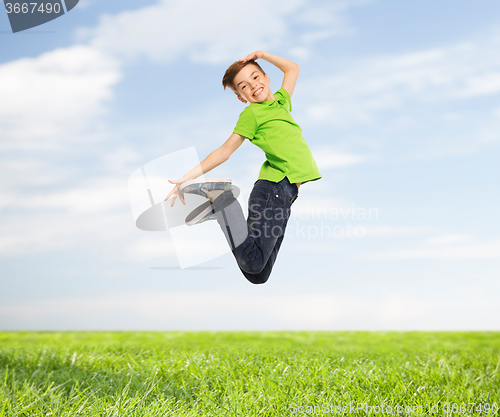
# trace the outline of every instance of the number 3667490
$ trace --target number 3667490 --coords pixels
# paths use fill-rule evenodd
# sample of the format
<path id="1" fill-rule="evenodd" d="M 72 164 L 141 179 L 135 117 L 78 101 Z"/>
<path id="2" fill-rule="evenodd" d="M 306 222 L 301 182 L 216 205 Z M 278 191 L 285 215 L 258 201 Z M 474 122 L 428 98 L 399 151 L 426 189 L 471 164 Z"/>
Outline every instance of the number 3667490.
<path id="1" fill-rule="evenodd" d="M 58 3 L 53 4 L 51 3 L 6 3 L 5 5 L 8 13 L 56 13 L 60 13 L 61 9 L 61 5 Z"/>

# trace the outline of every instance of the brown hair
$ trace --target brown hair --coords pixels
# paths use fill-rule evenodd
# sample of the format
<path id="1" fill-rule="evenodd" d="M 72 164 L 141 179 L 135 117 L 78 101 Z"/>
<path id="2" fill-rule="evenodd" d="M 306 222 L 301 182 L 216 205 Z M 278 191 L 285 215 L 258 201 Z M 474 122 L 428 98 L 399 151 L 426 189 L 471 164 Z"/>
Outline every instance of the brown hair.
<path id="1" fill-rule="evenodd" d="M 234 85 L 234 79 L 239 72 L 245 67 L 250 64 L 252 64 L 257 67 L 260 72 L 265 75 L 264 71 L 258 63 L 253 60 L 247 61 L 237 61 L 232 64 L 226 71 L 222 80 L 223 88 L 230 87 L 234 92 L 236 89 Z"/>

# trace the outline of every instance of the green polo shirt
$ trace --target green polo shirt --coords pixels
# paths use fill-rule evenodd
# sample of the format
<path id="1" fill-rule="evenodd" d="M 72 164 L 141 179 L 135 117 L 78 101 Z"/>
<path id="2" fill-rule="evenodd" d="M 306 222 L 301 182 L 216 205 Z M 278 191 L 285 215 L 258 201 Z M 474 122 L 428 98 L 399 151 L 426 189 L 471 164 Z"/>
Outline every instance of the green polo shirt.
<path id="1" fill-rule="evenodd" d="M 252 103 L 245 108 L 240 115 L 236 126 L 233 132 L 247 138 L 265 152 L 266 160 L 261 167 L 258 179 L 262 179 L 274 182 L 279 182 L 286 176 L 291 183 L 303 183 L 320 179 L 321 175 L 308 145 L 302 136 L 302 131 L 291 115 L 291 102 L 290 95 L 284 88 L 280 88 L 274 95 L 275 99 L 258 103 Z"/>

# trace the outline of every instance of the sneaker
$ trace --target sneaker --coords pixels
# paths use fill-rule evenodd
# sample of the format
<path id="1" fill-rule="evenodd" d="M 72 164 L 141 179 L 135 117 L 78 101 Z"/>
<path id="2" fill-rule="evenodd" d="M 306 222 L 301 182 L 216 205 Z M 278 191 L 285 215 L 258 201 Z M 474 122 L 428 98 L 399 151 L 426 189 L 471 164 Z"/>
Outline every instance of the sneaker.
<path id="1" fill-rule="evenodd" d="M 208 200 L 193 210 L 186 218 L 185 223 L 190 226 L 202 223 L 208 220 L 219 220 L 215 214 L 215 206 L 212 201 Z M 237 198 L 240 192 L 239 188 L 233 185 L 231 189 L 233 198 Z M 218 204 L 218 210 L 223 209 L 227 203 L 223 204 Z"/>
<path id="2" fill-rule="evenodd" d="M 230 178 L 212 178 L 204 180 L 196 179 L 187 181 L 181 184 L 179 188 L 180 192 L 183 193 L 195 194 L 206 198 L 212 200 L 212 196 L 216 197 L 225 191 L 230 190 L 232 186 Z M 211 194 L 213 191 L 213 195 Z"/>
<path id="3" fill-rule="evenodd" d="M 186 217 L 185 221 L 186 225 L 190 226 L 202 223 L 209 220 L 217 220 L 217 217 L 215 215 L 214 208 L 210 200 L 205 202 L 196 208 Z"/>

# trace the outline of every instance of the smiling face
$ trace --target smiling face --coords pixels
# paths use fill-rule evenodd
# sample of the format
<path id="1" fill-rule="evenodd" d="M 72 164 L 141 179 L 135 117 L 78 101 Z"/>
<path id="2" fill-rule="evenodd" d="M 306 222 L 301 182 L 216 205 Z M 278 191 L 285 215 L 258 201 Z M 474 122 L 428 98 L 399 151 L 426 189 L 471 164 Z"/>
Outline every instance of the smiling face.
<path id="1" fill-rule="evenodd" d="M 254 65 L 250 64 L 241 69 L 235 77 L 234 80 L 235 91 L 241 101 L 253 103 L 256 102 L 262 102 L 275 99 L 269 87 L 270 80 L 268 76 L 264 74 Z"/>

